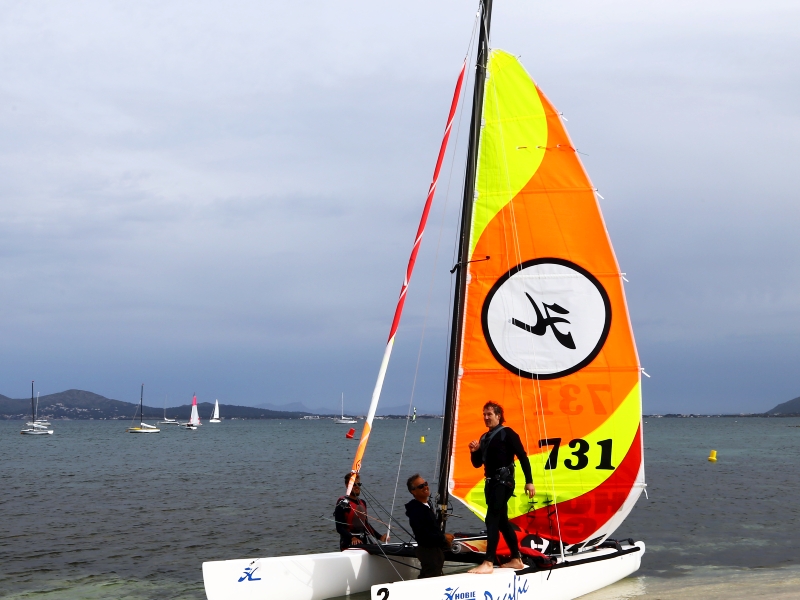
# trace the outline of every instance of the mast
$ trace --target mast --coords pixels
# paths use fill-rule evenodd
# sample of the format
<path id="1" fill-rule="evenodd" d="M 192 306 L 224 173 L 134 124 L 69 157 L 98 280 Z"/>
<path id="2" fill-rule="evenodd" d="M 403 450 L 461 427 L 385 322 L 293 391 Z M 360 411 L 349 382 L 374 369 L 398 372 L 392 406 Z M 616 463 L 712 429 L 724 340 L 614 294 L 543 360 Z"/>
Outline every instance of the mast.
<path id="1" fill-rule="evenodd" d="M 466 279 L 470 245 L 469 241 L 473 209 L 485 83 L 489 49 L 489 37 L 491 20 L 492 0 L 482 0 L 482 9 L 475 77 L 473 101 L 467 158 L 459 238 L 458 261 L 456 265 L 456 279 L 454 293 L 454 306 L 449 347 L 448 372 L 440 453 L 440 467 L 438 475 L 438 515 L 440 527 L 445 530 L 449 497 L 450 461 L 454 423 L 453 414 L 457 389 L 466 291 Z"/>
<path id="2" fill-rule="evenodd" d="M 143 389 L 144 385 L 142 383 L 141 387 L 140 400 L 140 429 L 143 424 Z"/>
<path id="3" fill-rule="evenodd" d="M 34 381 L 32 381 L 31 388 L 31 398 L 32 420 L 32 427 L 33 427 L 36 420 L 35 411 L 34 390 Z"/>

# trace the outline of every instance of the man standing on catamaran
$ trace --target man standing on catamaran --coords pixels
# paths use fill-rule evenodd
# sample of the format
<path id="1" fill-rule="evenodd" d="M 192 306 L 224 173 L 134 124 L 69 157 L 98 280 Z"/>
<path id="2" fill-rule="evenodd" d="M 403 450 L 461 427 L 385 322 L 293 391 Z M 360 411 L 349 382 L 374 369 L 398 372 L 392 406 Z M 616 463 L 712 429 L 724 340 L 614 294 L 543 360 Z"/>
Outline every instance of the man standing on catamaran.
<path id="1" fill-rule="evenodd" d="M 488 574 L 493 572 L 497 546 L 501 532 L 511 552 L 511 560 L 501 566 L 505 568 L 523 569 L 525 566 L 521 559 L 517 538 L 508 520 L 508 501 L 514 492 L 514 456 L 518 458 L 526 479 L 525 492 L 531 499 L 535 493 L 529 459 L 518 434 L 509 427 L 503 426 L 504 420 L 503 409 L 498 403 L 488 402 L 483 406 L 483 420 L 488 429 L 480 438 L 469 443 L 472 465 L 477 468 L 484 466 L 485 482 L 485 498 L 487 506 L 485 521 L 487 532 L 487 546 L 484 563 L 468 571 L 471 573 Z"/>
<path id="2" fill-rule="evenodd" d="M 414 498 L 405 505 L 407 515 L 417 544 L 416 555 L 421 564 L 420 579 L 424 578 L 442 576 L 445 558 L 444 551 L 449 549 L 454 539 L 453 534 L 443 533 L 439 527 L 435 514 L 429 502 L 430 498 L 430 491 L 428 483 L 418 473 L 411 476 L 407 481 L 407 488 Z"/>
<path id="3" fill-rule="evenodd" d="M 340 550 L 344 550 L 350 547 L 361 545 L 368 542 L 367 534 L 382 542 L 387 541 L 387 534 L 381 536 L 369 522 L 368 518 L 366 501 L 360 498 L 361 486 L 360 476 L 358 474 L 349 496 L 343 496 L 338 499 L 334 513 L 336 529 L 340 536 Z M 345 484 L 348 485 L 352 473 L 346 473 L 345 478 Z"/>

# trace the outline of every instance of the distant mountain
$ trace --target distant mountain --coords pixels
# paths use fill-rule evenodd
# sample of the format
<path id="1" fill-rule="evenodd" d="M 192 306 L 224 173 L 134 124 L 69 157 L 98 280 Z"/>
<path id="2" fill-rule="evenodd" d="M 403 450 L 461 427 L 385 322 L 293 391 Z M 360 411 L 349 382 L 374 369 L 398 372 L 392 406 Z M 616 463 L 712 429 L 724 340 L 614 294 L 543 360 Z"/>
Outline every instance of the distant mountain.
<path id="1" fill-rule="evenodd" d="M 256 404 L 255 408 L 262 408 L 282 412 L 298 412 L 307 413 L 313 415 L 335 415 L 339 414 L 339 409 L 328 406 L 315 406 L 309 407 L 301 402 L 290 402 L 287 404 L 273 404 L 269 402 L 266 402 L 262 404 Z"/>
<path id="2" fill-rule="evenodd" d="M 302 403 L 298 402 L 277 405 L 279 404 L 264 403 L 259 405 L 255 408 L 263 408 L 276 411 L 294 411 L 305 412 L 317 415 L 340 415 L 341 407 L 309 407 Z M 379 404 L 377 412 L 377 416 L 406 416 L 408 412 L 408 405 L 383 406 Z M 345 415 L 354 416 L 363 416 L 367 410 L 349 410 L 345 406 Z M 418 409 L 418 415 L 427 414 L 431 414 L 440 415 L 440 411 L 430 413 L 424 410 Z"/>
<path id="3" fill-rule="evenodd" d="M 39 397 L 39 416 L 51 419 L 132 419 L 138 410 L 138 404 L 109 399 L 95 393 L 79 390 L 69 390 L 62 392 Z M 276 411 L 259 408 L 220 404 L 220 410 L 222 418 L 261 419 L 288 419 L 301 417 L 307 411 Z M 12 399 L 0 395 L 0 419 L 26 419 L 30 417 L 30 399 Z M 191 412 L 191 404 L 177 407 L 167 408 L 167 415 L 174 418 L 188 419 Z M 162 418 L 165 410 L 144 405 L 143 412 L 146 419 L 155 420 Z M 209 419 L 214 405 L 210 403 L 199 403 L 198 409 L 202 419 Z"/>
<path id="4" fill-rule="evenodd" d="M 778 405 L 764 414 L 770 415 L 779 415 L 800 414 L 800 396 L 791 400 Z"/>

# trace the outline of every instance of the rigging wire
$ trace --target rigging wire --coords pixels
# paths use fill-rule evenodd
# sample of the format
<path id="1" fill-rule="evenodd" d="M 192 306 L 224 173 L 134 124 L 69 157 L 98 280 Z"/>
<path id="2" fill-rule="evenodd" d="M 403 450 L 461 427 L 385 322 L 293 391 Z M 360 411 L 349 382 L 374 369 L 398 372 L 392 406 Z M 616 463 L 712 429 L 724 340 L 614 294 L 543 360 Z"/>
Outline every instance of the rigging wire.
<path id="1" fill-rule="evenodd" d="M 450 339 L 448 335 L 444 348 L 444 361 L 445 367 L 442 380 L 442 398 L 440 408 L 443 415 L 446 403 L 447 387 L 447 373 L 450 350 Z M 483 1 L 479 0 L 468 55 L 475 58 L 468 64 L 475 64 L 477 46 L 474 42 L 475 33 L 481 12 Z M 448 301 L 448 310 L 447 323 L 452 323 L 452 310 L 454 306 L 454 272 L 451 271 L 449 296 Z M 442 457 L 438 452 L 435 457 L 433 469 L 434 475 L 433 483 L 438 483 L 438 474 Z M 458 236 L 454 236 L 453 241 L 453 246 L 451 260 L 452 265 L 458 262 Z M 467 167 L 465 160 L 461 174 L 461 184 L 458 195 L 463 198 Z M 463 210 L 463 203 L 458 203 L 457 223 L 461 222 Z M 444 418 L 439 429 L 439 445 L 444 434 Z M 448 190 L 449 192 L 453 171 L 452 165 L 448 182 Z M 459 130 L 463 120 L 464 110 L 461 111 L 459 125 Z M 456 159 L 454 153 L 452 161 Z M 464 88 L 469 89 L 468 84 Z"/>
<path id="2" fill-rule="evenodd" d="M 410 414 L 413 403 L 427 324 L 429 315 L 432 296 L 435 282 L 439 256 L 448 204 L 455 158 L 463 117 L 463 103 L 460 111 L 455 140 L 451 154 L 451 161 L 440 226 L 429 289 L 415 369 L 407 413 L 405 428 L 399 461 L 391 508 L 389 515 L 389 531 L 392 522 L 400 476 L 402 466 L 410 419 Z M 470 39 L 465 56 L 465 62 L 467 62 L 472 51 L 478 19 L 476 14 Z M 469 81 L 469 71 L 462 89 L 462 98 L 467 92 Z"/>

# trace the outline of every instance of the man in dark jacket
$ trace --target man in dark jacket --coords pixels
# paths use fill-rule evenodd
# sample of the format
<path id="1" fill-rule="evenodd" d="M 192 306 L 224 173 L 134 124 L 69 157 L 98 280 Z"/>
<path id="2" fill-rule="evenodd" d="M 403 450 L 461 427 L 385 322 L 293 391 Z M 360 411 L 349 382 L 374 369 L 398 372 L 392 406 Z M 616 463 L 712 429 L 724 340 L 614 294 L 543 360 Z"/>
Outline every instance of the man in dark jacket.
<path id="1" fill-rule="evenodd" d="M 444 550 L 449 549 L 453 539 L 452 534 L 444 534 L 439 527 L 433 510 L 429 503 L 430 493 L 428 483 L 418 474 L 414 474 L 407 481 L 407 486 L 414 498 L 405 505 L 407 515 L 415 538 L 417 542 L 416 555 L 421 564 L 420 578 L 441 576 L 444 562 Z"/>
<path id="2" fill-rule="evenodd" d="M 381 536 L 368 521 L 366 500 L 360 499 L 361 485 L 360 476 L 357 475 L 350 495 L 341 497 L 337 501 L 334 516 L 337 531 L 340 536 L 340 550 L 344 550 L 350 547 L 362 545 L 369 542 L 367 534 L 382 542 L 387 541 L 387 534 Z M 349 483 L 351 472 L 345 475 L 345 485 Z"/>
<path id="3" fill-rule="evenodd" d="M 500 532 L 511 552 L 511 561 L 500 566 L 506 568 L 521 569 L 525 567 L 520 555 L 517 538 L 508 520 L 508 501 L 514 492 L 514 456 L 518 458 L 525 477 L 525 492 L 531 499 L 535 493 L 529 460 L 518 434 L 509 427 L 503 426 L 504 418 L 502 407 L 494 402 L 487 402 L 483 408 L 483 418 L 488 430 L 481 438 L 470 442 L 471 462 L 475 468 L 484 467 L 485 483 L 485 496 L 487 507 L 485 522 L 487 530 L 487 548 L 484 562 L 469 572 L 483 574 L 492 573 Z"/>

